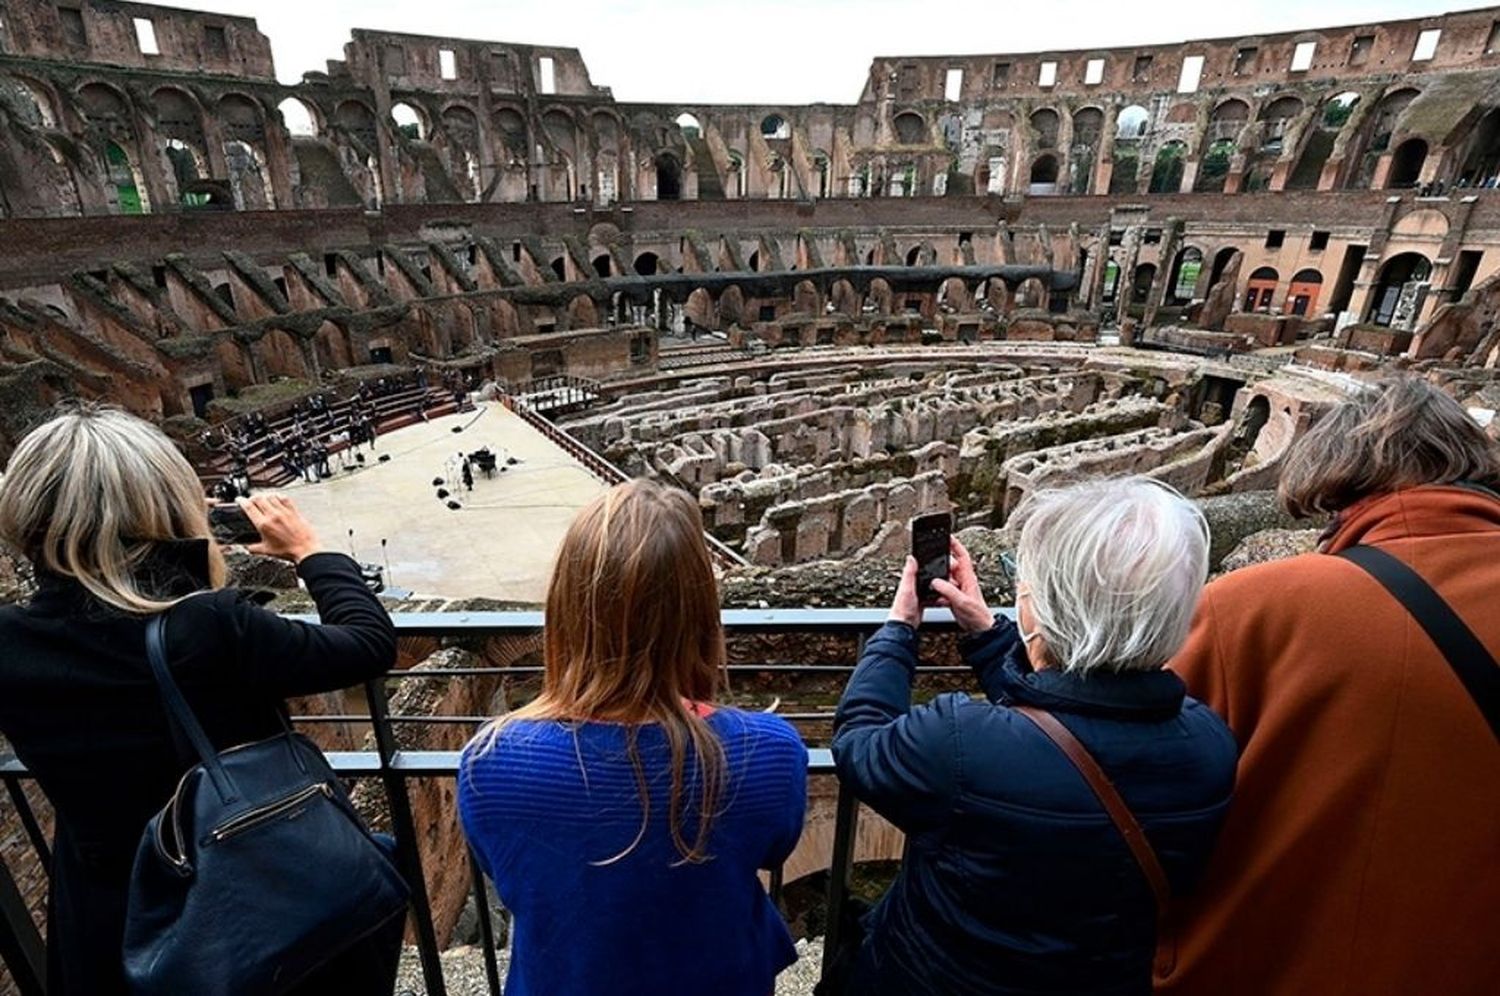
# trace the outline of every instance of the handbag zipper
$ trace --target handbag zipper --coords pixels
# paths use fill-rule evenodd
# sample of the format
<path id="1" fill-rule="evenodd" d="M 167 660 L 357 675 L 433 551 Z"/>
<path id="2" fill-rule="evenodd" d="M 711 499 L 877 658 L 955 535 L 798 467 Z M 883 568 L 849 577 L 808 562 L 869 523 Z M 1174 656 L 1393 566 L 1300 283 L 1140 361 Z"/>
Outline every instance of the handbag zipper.
<path id="1" fill-rule="evenodd" d="M 221 842 L 262 824 L 273 820 L 320 794 L 331 799 L 333 795 L 331 787 L 326 783 L 319 782 L 280 800 L 246 811 L 212 830 L 209 836 L 215 842 Z"/>

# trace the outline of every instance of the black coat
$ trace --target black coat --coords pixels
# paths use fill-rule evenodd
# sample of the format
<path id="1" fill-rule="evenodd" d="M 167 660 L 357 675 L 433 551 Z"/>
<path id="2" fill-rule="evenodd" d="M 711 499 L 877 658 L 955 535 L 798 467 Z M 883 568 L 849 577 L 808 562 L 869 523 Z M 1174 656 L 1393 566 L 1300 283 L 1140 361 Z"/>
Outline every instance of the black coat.
<path id="1" fill-rule="evenodd" d="M 949 693 L 913 709 L 910 688 L 919 648 L 915 630 L 892 622 L 869 640 L 837 710 L 833 751 L 839 776 L 859 798 L 908 834 L 908 849 L 896 881 L 865 921 L 869 931 L 861 965 L 860 994 L 1149 994 L 1155 940 L 1155 904 L 1149 885 L 1116 827 L 1074 765 L 1032 721 L 1007 707 L 1022 703 L 1051 711 L 1086 746 L 1141 822 L 1177 894 L 1189 891 L 1202 871 L 1229 803 L 1237 757 L 1237 745 L 1225 724 L 1206 707 L 1186 696 L 1182 681 L 1170 671 L 1095 673 L 1087 677 L 1028 667 L 1014 624 L 1001 619 L 994 629 L 960 643 L 989 701 Z"/>
<path id="2" fill-rule="evenodd" d="M 128 878 L 145 823 L 167 802 L 183 772 L 197 760 L 176 751 L 144 651 L 145 617 L 126 615 L 94 599 L 74 580 L 44 575 L 30 604 L 0 608 L 0 729 L 53 804 L 57 817 L 48 928 L 50 991 L 59 996 L 110 996 L 123 992 L 122 943 Z M 220 750 L 278 734 L 284 698 L 346 688 L 393 668 L 396 656 L 395 628 L 383 607 L 364 585 L 357 564 L 342 554 L 320 552 L 297 566 L 325 625 L 315 626 L 279 617 L 232 588 L 196 595 L 171 608 L 168 618 L 168 648 L 171 670 L 211 739 Z M 160 545 L 148 563 L 146 585 L 168 598 L 207 586 L 207 543 L 196 541 Z"/>

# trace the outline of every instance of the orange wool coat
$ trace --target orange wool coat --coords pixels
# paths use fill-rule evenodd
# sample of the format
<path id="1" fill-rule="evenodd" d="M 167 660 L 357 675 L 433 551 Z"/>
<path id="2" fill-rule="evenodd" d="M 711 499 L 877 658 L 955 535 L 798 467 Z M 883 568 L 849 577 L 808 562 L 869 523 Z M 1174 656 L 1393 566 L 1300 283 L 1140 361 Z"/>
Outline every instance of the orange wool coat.
<path id="1" fill-rule="evenodd" d="M 1335 557 L 1308 555 L 1236 571 L 1207 587 L 1188 645 L 1173 665 L 1195 695 L 1226 719 L 1242 748 L 1234 801 L 1202 887 L 1179 910 L 1176 967 L 1156 991 L 1179 996 L 1492 996 L 1500 992 L 1500 744 L 1436 647 L 1399 603 L 1362 569 Z M 1489 649 L 1500 660 L 1500 500 L 1458 487 L 1424 487 L 1369 498 L 1346 511 L 1326 549 L 1331 554 L 1358 544 L 1378 546 L 1407 562 L 1443 596 Z"/>

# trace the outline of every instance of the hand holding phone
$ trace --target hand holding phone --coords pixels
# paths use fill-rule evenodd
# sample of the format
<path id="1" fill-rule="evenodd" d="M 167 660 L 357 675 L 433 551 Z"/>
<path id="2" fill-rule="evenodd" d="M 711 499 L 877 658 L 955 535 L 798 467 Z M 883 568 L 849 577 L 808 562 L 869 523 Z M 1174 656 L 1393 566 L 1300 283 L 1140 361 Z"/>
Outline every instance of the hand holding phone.
<path id="1" fill-rule="evenodd" d="M 219 543 L 229 545 L 247 545 L 261 542 L 262 537 L 259 531 L 242 508 L 237 504 L 217 504 L 210 507 L 208 515 L 211 532 Z"/>
<path id="2" fill-rule="evenodd" d="M 918 563 L 917 592 L 920 601 L 924 604 L 932 604 L 940 597 L 932 587 L 933 580 L 949 580 L 949 561 L 951 541 L 952 518 L 949 513 L 937 513 L 919 517 L 912 522 L 912 555 Z"/>

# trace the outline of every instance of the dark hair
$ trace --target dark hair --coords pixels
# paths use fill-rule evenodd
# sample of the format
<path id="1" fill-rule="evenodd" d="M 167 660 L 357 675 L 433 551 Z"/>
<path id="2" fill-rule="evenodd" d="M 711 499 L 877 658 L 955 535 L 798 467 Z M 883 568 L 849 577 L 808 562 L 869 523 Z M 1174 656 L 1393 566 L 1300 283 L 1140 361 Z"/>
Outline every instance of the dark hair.
<path id="1" fill-rule="evenodd" d="M 1453 398 L 1425 380 L 1410 376 L 1395 376 L 1368 387 L 1321 418 L 1287 453 L 1278 491 L 1285 508 L 1297 518 L 1339 512 L 1367 496 L 1425 485 L 1441 485 L 1465 482 L 1500 490 L 1500 443 L 1490 438 Z"/>

